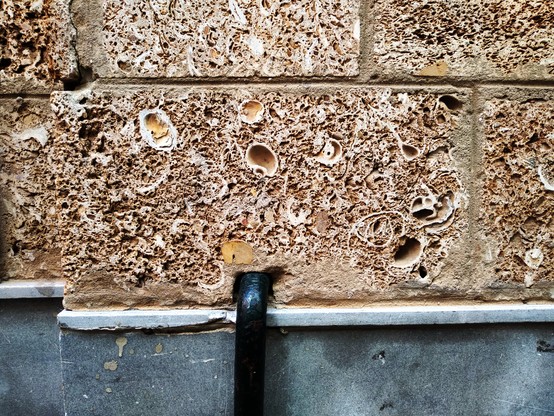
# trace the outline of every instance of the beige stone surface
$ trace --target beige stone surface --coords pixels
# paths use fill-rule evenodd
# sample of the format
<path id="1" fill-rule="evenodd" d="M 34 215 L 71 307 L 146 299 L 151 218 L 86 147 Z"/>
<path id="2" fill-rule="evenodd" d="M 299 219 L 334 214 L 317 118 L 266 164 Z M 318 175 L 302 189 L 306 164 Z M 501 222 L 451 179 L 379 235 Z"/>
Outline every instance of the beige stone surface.
<path id="1" fill-rule="evenodd" d="M 61 263 L 57 232 L 53 165 L 58 164 L 53 158 L 52 120 L 48 99 L 19 99 L 0 99 L 0 278 L 15 278 L 22 279 L 33 278 L 42 279 L 59 278 L 61 274 Z"/>
<path id="2" fill-rule="evenodd" d="M 103 77 L 227 77 L 330 76 L 352 76 L 358 73 L 360 24 L 358 14 L 359 5 L 357 0 L 280 1 L 268 0 L 220 0 L 209 2 L 202 1 L 164 0 L 146 1 L 82 0 L 74 2 L 75 23 L 80 32 L 78 49 L 82 62 Z"/>
<path id="3" fill-rule="evenodd" d="M 375 88 L 282 90 L 220 90 L 146 87 L 133 90 L 103 90 L 53 93 L 52 104 L 58 119 L 55 137 L 57 157 L 64 160 L 57 177 L 64 273 L 68 280 L 65 303 L 68 308 L 156 306 L 230 305 L 235 277 L 246 270 L 269 271 L 274 277 L 275 301 L 279 304 L 355 301 L 379 297 L 422 297 L 437 277 L 447 283 L 465 257 L 464 236 L 467 232 L 467 178 L 470 144 L 467 109 L 470 100 L 466 90 L 399 91 Z"/>
<path id="4" fill-rule="evenodd" d="M 554 72 L 554 3 L 542 0 L 427 0 L 419 1 L 397 0 L 377 0 L 374 12 L 374 62 L 377 66 L 376 72 L 383 71 L 383 76 L 403 78 L 412 76 L 427 77 L 459 77 L 491 79 L 553 79 Z"/>
<path id="5" fill-rule="evenodd" d="M 485 93 L 490 97 L 485 102 L 480 118 L 483 131 L 483 186 L 479 219 L 482 225 L 481 241 L 478 247 L 482 262 L 486 265 L 490 280 L 497 285 L 517 285 L 521 287 L 553 286 L 554 273 L 554 94 L 538 89 L 531 91 L 510 91 L 506 97 L 506 87 L 500 91 L 489 90 Z"/>
<path id="6" fill-rule="evenodd" d="M 61 81 L 75 78 L 78 72 L 74 50 L 72 44 L 74 37 L 74 29 L 71 23 L 69 13 L 69 0 L 3 0 L 0 4 L 0 93 L 26 91 L 34 93 L 62 87 Z"/>

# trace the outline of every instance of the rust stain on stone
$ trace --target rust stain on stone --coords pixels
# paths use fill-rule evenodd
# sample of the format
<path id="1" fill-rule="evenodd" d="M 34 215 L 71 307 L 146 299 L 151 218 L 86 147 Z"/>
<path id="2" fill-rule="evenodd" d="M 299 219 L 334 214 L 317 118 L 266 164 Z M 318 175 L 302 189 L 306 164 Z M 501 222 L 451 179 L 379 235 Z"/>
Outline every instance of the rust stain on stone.
<path id="1" fill-rule="evenodd" d="M 421 76 L 437 77 L 446 75 L 447 71 L 448 71 L 448 67 L 447 63 L 443 61 L 439 61 L 439 62 L 427 66 L 421 69 L 416 75 Z"/>
<path id="2" fill-rule="evenodd" d="M 232 264 L 251 264 L 253 261 L 253 252 L 252 248 L 248 243 L 241 241 L 229 241 L 222 244 L 221 250 L 225 263 Z"/>

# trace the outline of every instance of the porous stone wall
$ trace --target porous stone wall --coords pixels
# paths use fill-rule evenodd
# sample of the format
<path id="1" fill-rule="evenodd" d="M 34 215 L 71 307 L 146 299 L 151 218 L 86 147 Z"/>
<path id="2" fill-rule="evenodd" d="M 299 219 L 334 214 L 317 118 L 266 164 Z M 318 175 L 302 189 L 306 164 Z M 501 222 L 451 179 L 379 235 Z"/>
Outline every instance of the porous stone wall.
<path id="1" fill-rule="evenodd" d="M 273 277 L 272 301 L 278 306 L 359 306 L 385 302 L 551 301 L 554 297 L 554 90 L 550 88 L 554 69 L 553 7 L 547 1 L 445 0 L 310 1 L 236 0 L 211 2 L 183 1 L 54 0 L 0 3 L 0 156 L 2 276 L 9 278 L 67 278 L 65 306 L 72 309 L 150 307 L 230 307 L 235 279 L 247 270 L 268 271 Z"/>

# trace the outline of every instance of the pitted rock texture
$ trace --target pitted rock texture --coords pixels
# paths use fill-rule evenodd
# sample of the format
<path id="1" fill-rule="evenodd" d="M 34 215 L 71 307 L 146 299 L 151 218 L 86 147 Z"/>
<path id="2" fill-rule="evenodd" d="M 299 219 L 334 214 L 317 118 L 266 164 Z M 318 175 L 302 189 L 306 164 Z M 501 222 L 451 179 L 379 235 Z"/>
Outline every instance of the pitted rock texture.
<path id="1" fill-rule="evenodd" d="M 53 158 L 51 130 L 52 120 L 48 100 L 19 99 L 0 99 L 0 215 L 1 219 L 0 232 L 0 278 L 16 278 L 20 279 L 33 278 L 59 278 L 61 274 L 61 261 L 57 235 L 54 181 L 52 166 L 57 163 Z"/>
<path id="2" fill-rule="evenodd" d="M 77 74 L 77 66 L 75 56 L 75 52 L 71 43 L 74 37 L 74 30 L 70 20 L 68 0 L 3 0 L 0 4 L 0 91 L 33 91 L 37 88 L 45 89 L 60 88 L 59 81 L 75 78 Z"/>
<path id="3" fill-rule="evenodd" d="M 365 299 L 372 293 L 382 293 L 404 285 L 429 286 L 435 277 L 449 272 L 444 266 L 452 249 L 458 248 L 467 225 L 465 185 L 468 143 L 455 135 L 465 116 L 466 92 L 401 92 L 384 89 L 356 89 L 302 92 L 181 90 L 92 91 L 53 93 L 53 107 L 58 119 L 56 135 L 58 157 L 65 160 L 57 179 L 65 275 L 68 279 L 65 303 L 69 308 L 189 305 L 229 305 L 235 278 L 242 271 L 265 270 L 277 277 L 274 285 L 277 304 L 302 299 Z"/>
<path id="4" fill-rule="evenodd" d="M 554 99 L 537 98 L 544 94 L 536 94 L 534 99 L 491 99 L 486 102 L 481 116 L 484 132 L 484 186 L 480 219 L 484 225 L 481 247 L 483 259 L 488 266 L 493 280 L 498 283 L 523 284 L 528 287 L 554 281 Z"/>
<path id="5" fill-rule="evenodd" d="M 358 2 L 354 0 L 324 1 L 220 0 L 210 2 L 177 0 L 129 1 L 103 0 L 100 7 L 103 14 L 102 34 L 103 62 L 91 63 L 101 76 L 166 77 L 331 76 L 351 76 L 358 74 L 359 35 Z M 83 57 L 88 56 L 91 43 L 87 40 L 81 47 Z"/>
<path id="6" fill-rule="evenodd" d="M 541 0 L 508 1 L 500 0 L 432 0 L 418 1 L 396 0 L 377 0 L 374 22 L 375 37 L 374 44 L 375 61 L 387 75 L 402 77 L 407 75 L 494 78 L 551 79 L 554 75 L 554 27 L 551 22 L 554 18 L 554 4 Z"/>

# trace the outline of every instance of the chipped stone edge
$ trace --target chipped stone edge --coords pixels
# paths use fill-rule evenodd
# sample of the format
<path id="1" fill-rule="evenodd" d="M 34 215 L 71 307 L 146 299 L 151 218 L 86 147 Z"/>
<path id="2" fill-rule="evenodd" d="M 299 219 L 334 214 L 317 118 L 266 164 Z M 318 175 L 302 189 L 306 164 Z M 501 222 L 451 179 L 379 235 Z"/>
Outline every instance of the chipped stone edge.
<path id="1" fill-rule="evenodd" d="M 494 305 L 463 305 L 423 307 L 415 306 L 350 309 L 319 308 L 315 309 L 296 308 L 292 309 L 281 309 L 269 308 L 267 314 L 267 327 L 316 327 L 422 325 L 483 324 L 547 322 L 554 322 L 554 304 L 534 305 L 520 305 L 496 304 Z M 236 312 L 221 310 L 175 310 L 89 311 L 85 312 L 64 310 L 58 316 L 58 323 L 61 328 L 73 330 L 116 330 L 139 329 L 168 329 L 183 328 L 213 323 L 230 324 L 236 322 Z"/>
<path id="2" fill-rule="evenodd" d="M 40 298 L 63 298 L 65 281 L 63 280 L 9 280 L 0 282 L 0 299 Z"/>

